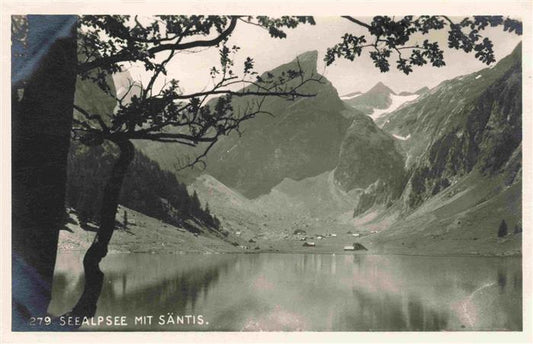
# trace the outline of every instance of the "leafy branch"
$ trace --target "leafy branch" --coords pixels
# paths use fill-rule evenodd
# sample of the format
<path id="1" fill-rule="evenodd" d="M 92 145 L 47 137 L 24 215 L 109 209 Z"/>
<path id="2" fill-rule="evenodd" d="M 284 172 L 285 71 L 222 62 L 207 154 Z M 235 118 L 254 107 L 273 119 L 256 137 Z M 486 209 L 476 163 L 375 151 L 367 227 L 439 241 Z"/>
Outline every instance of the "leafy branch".
<path id="1" fill-rule="evenodd" d="M 482 31 L 489 27 L 502 26 L 504 31 L 522 35 L 522 23 L 517 20 L 500 16 L 476 16 L 464 18 L 459 22 L 455 22 L 446 16 L 405 16 L 398 20 L 385 16 L 375 16 L 369 24 L 350 16 L 342 17 L 368 31 L 369 35 L 354 35 L 346 32 L 341 38 L 341 42 L 328 49 L 324 60 L 328 66 L 339 58 L 343 58 L 353 61 L 362 54 L 363 50 L 368 48 L 373 49 L 369 54 L 375 65 L 382 73 L 390 70 L 391 60 L 395 55 L 396 68 L 406 74 L 410 74 L 415 66 L 422 66 L 429 63 L 435 67 L 445 66 L 444 53 L 437 42 L 426 39 L 421 43 L 406 45 L 416 36 L 424 36 L 438 30 L 448 29 L 448 47 L 452 49 L 461 50 L 467 53 L 474 52 L 477 59 L 488 65 L 495 61 L 492 39 L 482 36 Z M 402 54 L 403 49 L 409 51 L 407 56 Z"/>

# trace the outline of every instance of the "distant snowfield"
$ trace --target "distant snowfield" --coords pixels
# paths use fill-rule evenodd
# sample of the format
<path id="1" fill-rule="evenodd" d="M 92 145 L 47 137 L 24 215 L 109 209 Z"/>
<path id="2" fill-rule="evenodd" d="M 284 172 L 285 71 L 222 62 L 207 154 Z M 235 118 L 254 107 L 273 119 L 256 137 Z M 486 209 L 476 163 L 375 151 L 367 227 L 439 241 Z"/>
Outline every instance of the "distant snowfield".
<path id="1" fill-rule="evenodd" d="M 374 121 L 376 120 L 385 114 L 394 111 L 400 107 L 402 105 L 407 102 L 412 101 L 419 97 L 420 96 L 416 94 L 404 96 L 390 94 L 392 102 L 390 106 L 388 108 L 384 109 L 374 109 L 373 113 L 369 115 Z"/>
<path id="2" fill-rule="evenodd" d="M 341 96 L 340 99 L 343 100 L 349 100 L 354 99 L 362 95 L 364 93 L 358 93 L 354 95 L 345 96 Z"/>
<path id="3" fill-rule="evenodd" d="M 391 135 L 397 139 L 404 141 L 409 139 L 411 135 L 410 134 L 404 137 L 399 135 L 393 134 Z"/>

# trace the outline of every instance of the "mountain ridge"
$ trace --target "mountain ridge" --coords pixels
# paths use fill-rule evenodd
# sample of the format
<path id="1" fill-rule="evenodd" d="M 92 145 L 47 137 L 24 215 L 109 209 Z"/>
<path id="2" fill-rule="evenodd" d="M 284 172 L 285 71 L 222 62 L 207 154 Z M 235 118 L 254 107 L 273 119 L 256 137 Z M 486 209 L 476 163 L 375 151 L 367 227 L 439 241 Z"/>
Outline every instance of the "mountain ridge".
<path id="1" fill-rule="evenodd" d="M 419 253 L 424 254 L 451 252 L 455 254 L 519 254 L 521 238 L 522 139 L 521 134 L 521 62 L 519 45 L 512 53 L 493 67 L 445 81 L 431 90 L 421 89 L 423 96 L 410 103 L 406 103 L 390 114 L 390 120 L 381 130 L 369 117 L 357 112 L 351 113 L 351 123 L 343 139 L 337 165 L 332 171 L 300 180 L 285 179 L 260 198 L 269 199 L 270 204 L 294 205 L 281 222 L 274 225 L 278 236 L 288 235 L 287 229 L 280 228 L 285 221 L 291 230 L 303 226 L 313 233 L 321 233 L 324 227 L 339 231 L 357 231 L 364 235 L 361 242 L 373 252 Z M 516 230 L 506 238 L 498 239 L 496 235 L 497 226 L 503 219 Z M 342 203 L 336 203 L 336 195 L 342 195 Z M 344 201 L 354 207 L 347 211 Z M 290 225 L 290 215 L 297 219 Z M 326 176 L 332 179 L 333 185 L 326 181 Z"/>
<path id="2" fill-rule="evenodd" d="M 288 101 L 274 97 L 265 98 L 263 110 L 273 113 L 274 117 L 264 116 L 242 123 L 243 136 L 232 134 L 220 140 L 207 157 L 207 173 L 249 198 L 254 198 L 267 193 L 286 177 L 297 180 L 317 175 L 334 168 L 342 139 L 350 121 L 342 114 L 346 109 L 332 84 L 323 76 L 321 83 L 309 83 L 299 91 L 317 95 L 311 98 L 300 98 L 293 101 Z M 303 68 L 306 76 L 311 75 L 319 76 L 316 70 L 317 51 L 312 51 L 300 55 L 290 62 L 273 69 L 269 73 L 277 75 L 289 69 Z M 239 107 L 238 100 L 232 106 Z"/>

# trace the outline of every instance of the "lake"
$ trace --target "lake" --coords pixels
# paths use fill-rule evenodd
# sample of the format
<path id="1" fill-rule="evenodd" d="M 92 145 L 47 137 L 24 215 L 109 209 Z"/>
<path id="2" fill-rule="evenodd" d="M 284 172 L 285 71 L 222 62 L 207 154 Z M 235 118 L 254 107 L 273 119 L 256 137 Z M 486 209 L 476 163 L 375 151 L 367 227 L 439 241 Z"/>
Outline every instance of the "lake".
<path id="1" fill-rule="evenodd" d="M 457 331 L 487 330 L 520 331 L 522 327 L 522 281 L 521 258 L 445 257 L 339 254 L 231 254 L 203 255 L 195 254 L 173 255 L 137 254 L 109 254 L 101 263 L 105 278 L 96 316 L 124 316 L 127 326 L 90 325 L 81 327 L 86 330 L 227 331 Z M 60 253 L 57 262 L 50 313 L 58 315 L 69 311 L 79 298 L 83 288 L 82 255 L 75 253 Z"/>

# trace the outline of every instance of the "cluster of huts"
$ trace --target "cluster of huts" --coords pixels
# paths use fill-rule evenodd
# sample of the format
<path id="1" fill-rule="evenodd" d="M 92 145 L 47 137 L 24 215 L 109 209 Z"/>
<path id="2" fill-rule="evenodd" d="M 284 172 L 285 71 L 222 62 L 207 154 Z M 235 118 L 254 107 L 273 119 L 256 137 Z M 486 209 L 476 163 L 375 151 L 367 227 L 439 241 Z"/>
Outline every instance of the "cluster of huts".
<path id="1" fill-rule="evenodd" d="M 298 236 L 299 240 L 304 242 L 303 245 L 305 247 L 316 247 L 316 242 L 309 239 L 323 240 L 328 238 L 332 238 L 337 237 L 336 233 L 319 234 L 315 236 L 306 236 L 306 232 L 303 230 L 296 230 L 293 234 Z M 353 245 L 344 246 L 344 251 L 350 251 L 367 250 L 362 244 L 358 243 L 354 243 Z M 361 235 L 357 233 L 348 232 L 347 235 L 355 237 L 360 237 Z"/>

